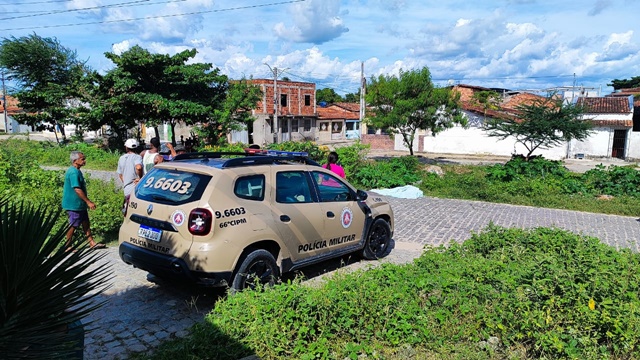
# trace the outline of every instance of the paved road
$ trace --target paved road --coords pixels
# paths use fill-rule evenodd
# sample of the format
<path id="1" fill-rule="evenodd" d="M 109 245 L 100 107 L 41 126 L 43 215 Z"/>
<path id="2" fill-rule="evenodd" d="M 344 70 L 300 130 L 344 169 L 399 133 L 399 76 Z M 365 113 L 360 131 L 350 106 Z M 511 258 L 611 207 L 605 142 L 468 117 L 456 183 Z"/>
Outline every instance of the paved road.
<path id="1" fill-rule="evenodd" d="M 396 218 L 395 247 L 385 261 L 400 263 L 408 262 L 420 255 L 420 249 L 426 245 L 439 245 L 454 241 L 462 242 L 470 237 L 472 231 L 479 231 L 491 222 L 501 226 L 526 228 L 543 226 L 560 228 L 597 237 L 616 248 L 629 248 L 639 251 L 640 225 L 637 218 L 499 204 L 471 201 L 422 198 L 417 199 L 391 199 Z M 86 327 L 90 330 L 85 336 L 85 359 L 126 359 L 128 351 L 149 352 L 164 340 L 185 335 L 189 327 L 201 319 L 212 307 L 220 294 L 155 281 L 144 272 L 125 265 L 117 256 L 116 247 L 105 250 L 109 253 L 105 260 L 112 266 L 115 276 L 113 286 L 100 297 L 109 302 L 89 318 L 94 322 Z M 318 277 L 341 266 L 340 260 L 319 264 L 307 272 L 307 276 Z M 376 262 L 359 262 L 346 258 L 347 262 L 355 261 L 350 267 L 356 268 L 372 265 Z"/>

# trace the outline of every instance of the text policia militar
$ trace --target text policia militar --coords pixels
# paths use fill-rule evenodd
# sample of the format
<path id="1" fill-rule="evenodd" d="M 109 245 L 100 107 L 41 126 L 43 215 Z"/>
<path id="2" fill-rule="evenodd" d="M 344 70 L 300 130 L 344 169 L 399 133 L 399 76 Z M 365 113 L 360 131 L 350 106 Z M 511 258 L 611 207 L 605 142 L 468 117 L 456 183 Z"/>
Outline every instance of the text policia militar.
<path id="1" fill-rule="evenodd" d="M 312 251 L 321 249 L 329 246 L 333 246 L 356 240 L 356 234 L 350 234 L 352 235 L 347 235 L 340 237 L 333 238 L 328 240 L 322 240 L 311 243 L 303 244 L 298 246 L 298 253 Z"/>

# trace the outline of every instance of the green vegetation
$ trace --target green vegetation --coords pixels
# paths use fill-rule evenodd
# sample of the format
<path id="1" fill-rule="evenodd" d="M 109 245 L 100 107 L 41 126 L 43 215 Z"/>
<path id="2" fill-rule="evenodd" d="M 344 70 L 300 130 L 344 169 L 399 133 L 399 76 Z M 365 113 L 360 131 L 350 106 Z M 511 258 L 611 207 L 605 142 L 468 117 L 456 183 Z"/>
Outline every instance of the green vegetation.
<path id="1" fill-rule="evenodd" d="M 110 268 L 104 263 L 97 262 L 108 253 L 91 251 L 87 245 L 74 244 L 75 252 L 65 252 L 65 248 L 57 246 L 65 239 L 66 226 L 58 225 L 61 209 L 38 205 L 5 195 L 0 198 L 0 261 L 2 265 L 0 273 L 0 352 L 5 359 L 82 359 L 84 332 L 79 321 L 102 305 L 104 301 L 93 301 L 94 297 L 105 290 L 111 277 Z"/>
<path id="2" fill-rule="evenodd" d="M 121 208 L 123 197 L 122 191 L 116 187 L 113 182 L 105 184 L 102 180 L 94 179 L 86 172 L 86 168 L 107 170 L 115 172 L 119 154 L 102 150 L 95 146 L 82 143 L 62 145 L 50 142 L 43 142 L 12 139 L 0 141 L 0 195 L 9 196 L 16 202 L 23 201 L 41 206 L 48 209 L 60 209 L 65 170 L 70 166 L 69 154 L 73 150 L 82 151 L 87 157 L 87 167 L 83 167 L 89 196 L 97 205 L 97 209 L 89 212 L 92 230 L 98 241 L 110 242 L 115 238 L 122 220 Z M 67 226 L 67 217 L 63 214 L 57 218 L 56 227 Z M 63 170 L 44 170 L 39 165 L 59 166 Z"/>
<path id="3" fill-rule="evenodd" d="M 640 303 L 638 296 L 640 289 L 640 255 L 627 250 L 617 251 L 594 238 L 579 236 L 562 230 L 541 228 L 532 230 L 507 229 L 491 225 L 464 243 L 429 249 L 411 265 L 384 264 L 371 270 L 339 274 L 316 286 L 305 286 L 297 282 L 280 285 L 262 292 L 243 292 L 218 302 L 203 324 L 195 326 L 190 337 L 165 343 L 153 356 L 134 356 L 140 359 L 237 359 L 254 353 L 262 359 L 313 359 L 317 358 L 356 359 L 364 356 L 380 359 L 429 358 L 464 359 L 597 358 L 601 359 L 638 358 L 640 336 Z"/>
<path id="4" fill-rule="evenodd" d="M 601 165 L 583 174 L 573 173 L 565 169 L 560 161 L 552 161 L 539 157 L 533 157 L 527 161 L 522 157 L 517 156 L 505 164 L 498 164 L 491 166 L 442 166 L 445 173 L 442 177 L 432 174 L 426 174 L 419 186 L 427 196 L 475 200 L 522 205 L 620 215 L 635 216 L 640 212 L 640 200 L 638 193 L 640 182 L 640 173 L 632 167 L 611 166 L 607 168 Z M 611 197 L 601 197 L 606 194 Z"/>

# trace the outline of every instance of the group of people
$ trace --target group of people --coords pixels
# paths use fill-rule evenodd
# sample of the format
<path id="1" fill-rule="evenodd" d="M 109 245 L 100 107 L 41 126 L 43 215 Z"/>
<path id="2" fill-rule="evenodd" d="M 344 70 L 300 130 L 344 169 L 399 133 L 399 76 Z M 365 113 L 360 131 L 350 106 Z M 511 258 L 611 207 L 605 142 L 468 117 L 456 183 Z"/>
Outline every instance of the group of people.
<path id="1" fill-rule="evenodd" d="M 95 242 L 91 232 L 88 211 L 96 209 L 96 204 L 89 199 L 84 178 L 80 168 L 86 164 L 86 157 L 82 152 L 72 151 L 70 155 L 71 165 L 65 173 L 62 202 L 62 209 L 66 211 L 68 216 L 69 228 L 66 234 L 66 242 L 65 246 L 67 251 L 76 251 L 72 244 L 72 239 L 76 229 L 82 227 L 91 249 L 102 249 L 106 247 L 104 244 Z M 137 151 L 141 144 L 135 139 L 129 139 L 124 142 L 125 152 L 118 161 L 117 174 L 123 184 L 124 199 L 122 210 L 124 214 L 132 192 L 141 178 L 157 164 L 166 160 L 160 153 L 160 140 L 155 137 L 150 140 L 151 149 L 145 149 L 139 155 Z M 340 177 L 345 178 L 344 169 L 338 164 L 338 153 L 330 152 L 326 163 L 323 167 L 334 172 Z M 167 146 L 171 153 L 169 160 L 186 151 L 180 144 L 174 147 L 169 143 Z"/>

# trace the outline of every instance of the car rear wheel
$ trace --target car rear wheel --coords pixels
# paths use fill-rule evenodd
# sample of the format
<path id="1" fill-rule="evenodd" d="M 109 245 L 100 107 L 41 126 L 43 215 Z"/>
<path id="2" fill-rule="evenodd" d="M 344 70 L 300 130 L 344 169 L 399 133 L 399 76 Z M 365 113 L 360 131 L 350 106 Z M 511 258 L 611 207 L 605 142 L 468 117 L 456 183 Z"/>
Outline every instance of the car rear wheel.
<path id="1" fill-rule="evenodd" d="M 265 286 L 273 286 L 279 276 L 279 269 L 273 255 L 269 252 L 265 250 L 259 249 L 251 252 L 244 258 L 237 271 L 232 282 L 232 290 L 239 291 L 249 288 L 254 289 L 260 285 Z"/>
<path id="2" fill-rule="evenodd" d="M 372 260 L 381 258 L 387 255 L 391 240 L 391 231 L 389 223 L 383 219 L 380 218 L 375 220 L 370 229 L 365 246 L 362 251 L 362 255 L 365 259 Z"/>

